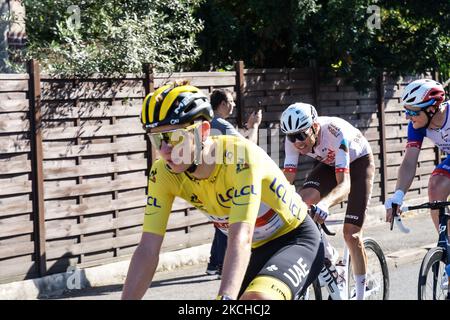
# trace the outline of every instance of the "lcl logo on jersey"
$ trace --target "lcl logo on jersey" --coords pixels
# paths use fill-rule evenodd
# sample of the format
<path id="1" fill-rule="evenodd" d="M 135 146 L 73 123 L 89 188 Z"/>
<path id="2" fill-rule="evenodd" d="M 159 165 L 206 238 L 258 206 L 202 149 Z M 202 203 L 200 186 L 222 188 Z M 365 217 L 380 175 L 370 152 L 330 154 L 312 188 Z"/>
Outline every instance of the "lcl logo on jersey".
<path id="1" fill-rule="evenodd" d="M 149 206 L 158 207 L 156 208 L 161 208 L 161 207 L 158 203 L 157 198 L 150 196 L 147 199 L 147 205 Z"/>
<path id="2" fill-rule="evenodd" d="M 227 208 L 230 208 L 232 204 L 235 205 L 247 205 L 251 202 L 241 202 L 239 198 L 244 196 L 251 195 L 249 194 L 257 195 L 257 194 L 254 189 L 254 185 L 245 185 L 247 186 L 243 186 L 240 190 L 236 190 L 235 188 L 231 188 L 226 191 L 225 194 L 217 193 L 216 194 L 216 200 L 220 206 Z"/>

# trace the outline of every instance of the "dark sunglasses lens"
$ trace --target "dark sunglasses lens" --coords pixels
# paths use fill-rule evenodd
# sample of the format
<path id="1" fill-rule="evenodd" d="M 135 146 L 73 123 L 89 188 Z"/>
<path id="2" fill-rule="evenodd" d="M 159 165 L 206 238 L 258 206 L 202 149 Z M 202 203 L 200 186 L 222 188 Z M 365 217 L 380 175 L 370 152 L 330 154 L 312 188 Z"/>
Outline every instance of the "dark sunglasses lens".
<path id="1" fill-rule="evenodd" d="M 287 135 L 288 140 L 293 143 L 296 141 L 295 136 L 293 135 Z"/>
<path id="2" fill-rule="evenodd" d="M 301 141 L 305 141 L 308 136 L 307 134 L 303 132 L 301 132 L 291 135 L 289 135 L 287 136 L 290 142 L 291 141 L 293 144 L 296 140 Z"/>

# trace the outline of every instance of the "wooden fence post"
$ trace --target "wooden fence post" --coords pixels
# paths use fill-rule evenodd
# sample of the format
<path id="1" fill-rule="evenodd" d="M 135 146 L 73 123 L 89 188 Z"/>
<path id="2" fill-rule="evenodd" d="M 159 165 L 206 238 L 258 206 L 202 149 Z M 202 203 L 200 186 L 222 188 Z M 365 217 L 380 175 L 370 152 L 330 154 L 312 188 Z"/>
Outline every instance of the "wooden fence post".
<path id="1" fill-rule="evenodd" d="M 238 127 L 242 128 L 244 124 L 245 119 L 244 118 L 244 99 L 243 95 L 244 91 L 244 62 L 242 61 L 237 61 L 236 63 L 235 61 L 236 81 L 236 99 L 237 119 Z"/>
<path id="2" fill-rule="evenodd" d="M 378 117 L 379 121 L 380 143 L 380 156 L 381 190 L 381 200 L 383 204 L 388 197 L 388 186 L 387 167 L 386 132 L 385 126 L 386 122 L 385 119 L 384 86 L 384 82 L 385 78 L 382 72 L 377 78 L 376 82 L 377 98 Z"/>
<path id="3" fill-rule="evenodd" d="M 143 65 L 143 70 L 144 76 L 143 83 L 144 87 L 145 97 L 149 94 L 155 90 L 154 85 L 154 75 L 152 66 L 147 63 Z M 147 150 L 151 150 L 148 152 L 147 165 L 147 176 L 149 176 L 151 167 L 154 159 L 156 158 L 156 152 L 151 143 L 147 135 L 145 135 L 145 137 L 147 145 Z"/>
<path id="4" fill-rule="evenodd" d="M 47 271 L 46 250 L 45 216 L 44 201 L 44 189 L 43 166 L 42 126 L 41 101 L 40 69 L 38 61 L 32 60 L 28 62 L 29 84 L 30 118 L 30 131 L 32 174 L 33 219 L 34 229 L 35 261 L 38 267 L 39 276 L 45 276 Z"/>

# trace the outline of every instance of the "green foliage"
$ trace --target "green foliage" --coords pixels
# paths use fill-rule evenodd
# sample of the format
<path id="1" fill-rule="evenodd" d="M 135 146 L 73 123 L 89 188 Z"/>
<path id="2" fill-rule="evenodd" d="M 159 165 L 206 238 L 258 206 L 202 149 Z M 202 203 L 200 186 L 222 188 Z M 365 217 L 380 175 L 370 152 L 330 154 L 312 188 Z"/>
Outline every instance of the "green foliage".
<path id="1" fill-rule="evenodd" d="M 202 0 L 110 0 L 104 1 L 88 0 L 22 0 L 26 10 L 26 27 L 29 40 L 25 58 L 37 58 L 49 73 L 76 74 L 90 74 L 98 72 L 109 74 L 117 73 L 140 72 L 144 63 L 150 63 L 159 71 L 169 71 L 189 64 L 197 58 L 200 52 L 195 43 L 195 35 L 202 30 L 202 23 L 194 17 L 194 11 Z M 79 19 L 76 9 L 75 5 L 79 7 Z"/>
<path id="2" fill-rule="evenodd" d="M 233 60 L 243 59 L 247 67 L 299 67 L 308 66 L 311 60 L 316 60 L 318 65 L 330 74 L 344 76 L 360 90 L 366 89 L 383 70 L 394 75 L 420 73 L 433 69 L 438 70 L 450 70 L 450 0 L 435 0 L 428 4 L 421 0 L 402 0 L 396 1 L 378 0 L 287 0 L 283 1 L 269 0 L 264 1 L 252 0 L 210 0 L 201 5 L 198 16 L 205 21 L 205 27 L 198 37 L 202 52 L 197 68 L 216 69 L 231 65 Z M 380 25 L 373 24 L 376 12 L 380 8 Z"/>

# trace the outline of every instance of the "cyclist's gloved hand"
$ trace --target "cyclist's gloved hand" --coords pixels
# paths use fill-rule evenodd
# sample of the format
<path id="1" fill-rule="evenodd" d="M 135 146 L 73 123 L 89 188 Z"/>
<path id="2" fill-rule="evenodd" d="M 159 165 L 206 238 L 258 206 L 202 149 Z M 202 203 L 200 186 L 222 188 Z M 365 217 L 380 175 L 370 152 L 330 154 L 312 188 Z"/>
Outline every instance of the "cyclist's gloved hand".
<path id="1" fill-rule="evenodd" d="M 386 213 L 386 222 L 391 222 L 392 218 L 392 205 L 393 203 L 398 205 L 397 211 L 399 211 L 402 204 L 403 204 L 404 192 L 401 190 L 396 190 L 394 194 L 391 198 L 387 199 L 385 203 Z"/>
<path id="2" fill-rule="evenodd" d="M 320 224 L 321 224 L 325 221 L 328 216 L 328 212 L 329 210 L 328 206 L 323 203 L 319 202 L 315 207 L 315 213 L 312 219 Z"/>

